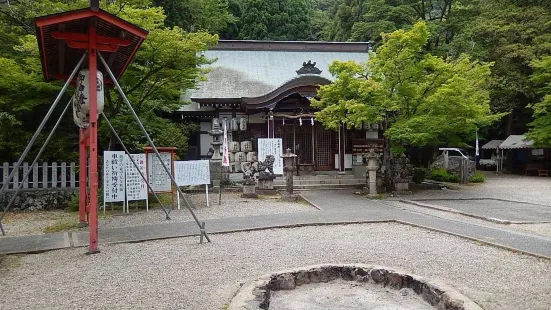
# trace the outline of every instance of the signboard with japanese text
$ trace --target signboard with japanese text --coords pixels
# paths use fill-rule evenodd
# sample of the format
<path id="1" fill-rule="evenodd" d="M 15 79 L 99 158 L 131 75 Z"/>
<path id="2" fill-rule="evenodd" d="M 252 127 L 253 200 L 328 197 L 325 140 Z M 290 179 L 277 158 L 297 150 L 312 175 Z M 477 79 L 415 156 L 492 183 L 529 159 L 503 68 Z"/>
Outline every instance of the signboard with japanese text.
<path id="1" fill-rule="evenodd" d="M 165 170 L 162 164 L 158 159 L 155 153 L 148 153 L 148 159 L 147 157 L 148 167 L 148 179 L 150 184 L 152 188 L 155 192 L 169 192 L 172 190 L 171 181 L 170 177 Z M 172 161 L 171 153 L 165 152 L 160 152 L 160 156 L 162 160 L 165 164 L 168 169 L 171 170 L 171 159 Z"/>
<path id="2" fill-rule="evenodd" d="M 195 185 L 199 185 L 210 184 L 210 168 L 208 160 L 197 160 L 193 161 L 175 161 L 174 166 L 176 183 L 180 186 Z"/>
<path id="3" fill-rule="evenodd" d="M 124 160 L 125 152 L 121 151 L 105 151 L 103 154 L 104 165 L 103 166 L 104 170 L 103 185 L 104 202 L 125 202 L 125 169 Z"/>
<path id="4" fill-rule="evenodd" d="M 258 160 L 264 162 L 267 155 L 272 155 L 275 157 L 274 168 L 274 174 L 279 175 L 283 175 L 283 158 L 280 156 L 283 155 L 283 144 L 281 138 L 258 138 Z"/>
<path id="5" fill-rule="evenodd" d="M 125 163 L 126 171 L 125 175 L 126 181 L 126 191 L 127 201 L 144 200 L 148 198 L 147 187 L 146 183 L 143 179 L 139 172 L 146 176 L 146 154 L 131 154 L 129 155 L 125 155 Z M 131 156 L 140 169 L 138 171 L 130 159 Z"/>

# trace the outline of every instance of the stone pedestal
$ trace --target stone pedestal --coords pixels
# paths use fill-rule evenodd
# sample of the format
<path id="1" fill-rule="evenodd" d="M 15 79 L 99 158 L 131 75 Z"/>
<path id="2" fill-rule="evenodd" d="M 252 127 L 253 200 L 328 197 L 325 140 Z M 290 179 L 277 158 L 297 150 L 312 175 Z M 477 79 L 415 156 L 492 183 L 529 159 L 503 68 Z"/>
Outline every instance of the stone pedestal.
<path id="1" fill-rule="evenodd" d="M 258 181 L 258 189 L 265 190 L 273 190 L 274 188 L 273 181 L 275 178 L 275 176 L 271 176 L 265 177 L 259 176 Z"/>
<path id="2" fill-rule="evenodd" d="M 241 196 L 243 198 L 257 198 L 258 196 L 256 192 L 256 185 L 250 185 L 244 184 L 243 187 L 243 192 Z"/>

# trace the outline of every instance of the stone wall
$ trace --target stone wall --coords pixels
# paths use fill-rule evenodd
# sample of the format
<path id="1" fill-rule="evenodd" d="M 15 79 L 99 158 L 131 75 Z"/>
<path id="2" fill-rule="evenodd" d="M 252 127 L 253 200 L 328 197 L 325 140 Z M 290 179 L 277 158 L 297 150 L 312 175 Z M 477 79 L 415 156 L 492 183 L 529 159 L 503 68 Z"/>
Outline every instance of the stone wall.
<path id="1" fill-rule="evenodd" d="M 72 195 L 77 194 L 76 190 L 63 189 L 55 190 L 50 189 L 46 190 L 40 190 L 20 191 L 17 196 L 14 203 L 10 209 L 16 211 L 25 210 L 42 210 L 65 209 L 68 205 Z M 7 205 L 14 192 L 7 192 L 0 196 L 0 204 L 1 208 Z"/>
<path id="2" fill-rule="evenodd" d="M 360 264 L 344 265 L 319 265 L 283 271 L 272 274 L 268 274 L 244 284 L 237 293 L 229 305 L 228 310 L 254 310 L 269 309 L 271 292 L 282 290 L 293 290 L 295 287 L 312 283 L 328 282 L 338 279 L 376 284 L 398 290 L 405 288 L 410 288 L 424 300 L 438 310 L 483 310 L 468 298 L 444 283 L 428 280 L 421 277 L 378 266 L 369 266 Z"/>

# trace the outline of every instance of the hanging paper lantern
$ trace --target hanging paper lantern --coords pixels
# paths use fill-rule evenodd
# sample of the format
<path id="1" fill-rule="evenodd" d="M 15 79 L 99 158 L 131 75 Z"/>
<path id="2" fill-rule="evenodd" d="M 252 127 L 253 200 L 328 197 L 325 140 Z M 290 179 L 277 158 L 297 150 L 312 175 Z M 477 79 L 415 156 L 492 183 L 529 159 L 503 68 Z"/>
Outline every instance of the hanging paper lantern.
<path id="1" fill-rule="evenodd" d="M 240 120 L 240 130 L 242 131 L 246 131 L 247 129 L 247 123 L 248 121 L 246 117 L 241 117 Z"/>
<path id="2" fill-rule="evenodd" d="M 76 85 L 76 91 L 71 100 L 73 108 L 73 118 L 76 125 L 81 128 L 87 128 L 89 125 L 89 112 L 90 108 L 89 97 L 89 69 L 84 69 L 79 72 Z M 104 106 L 104 94 L 103 75 L 98 69 L 96 77 L 97 107 L 97 112 L 98 116 L 102 113 Z"/>
<path id="3" fill-rule="evenodd" d="M 238 131 L 239 129 L 238 119 L 236 118 L 232 118 L 231 121 L 231 130 L 234 131 Z"/>

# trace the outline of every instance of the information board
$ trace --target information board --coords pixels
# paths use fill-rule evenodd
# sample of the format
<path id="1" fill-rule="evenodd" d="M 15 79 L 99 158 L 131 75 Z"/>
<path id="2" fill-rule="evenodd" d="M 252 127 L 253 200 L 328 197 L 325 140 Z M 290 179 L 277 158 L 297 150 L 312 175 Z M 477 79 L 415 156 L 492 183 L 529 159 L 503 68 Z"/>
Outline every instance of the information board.
<path id="1" fill-rule="evenodd" d="M 104 163 L 103 168 L 104 172 L 103 176 L 103 186 L 104 202 L 125 202 L 125 171 L 124 160 L 125 152 L 121 151 L 105 151 L 103 154 L 103 159 Z"/>
<path id="2" fill-rule="evenodd" d="M 275 157 L 274 168 L 274 174 L 283 175 L 283 158 L 280 156 L 283 155 L 283 144 L 281 138 L 258 138 L 258 161 L 265 161 L 267 155 L 272 155 Z"/>
<path id="3" fill-rule="evenodd" d="M 147 187 L 146 183 L 143 179 L 139 172 L 146 176 L 146 154 L 131 154 L 129 155 L 125 155 L 125 163 L 126 171 L 125 175 L 126 181 L 126 193 L 127 201 L 144 200 L 148 198 Z M 135 166 L 130 158 L 131 157 L 138 166 L 139 171 Z"/>
<path id="4" fill-rule="evenodd" d="M 174 166 L 176 183 L 180 186 L 193 185 L 199 185 L 210 184 L 210 169 L 208 160 L 197 160 L 193 161 L 175 161 Z"/>
<path id="5" fill-rule="evenodd" d="M 155 153 L 148 153 L 148 179 L 150 184 L 152 188 L 155 192 L 170 192 L 172 188 L 171 185 L 171 181 L 170 177 L 166 172 L 163 166 L 157 157 Z M 161 152 L 160 155 L 161 159 L 169 170 L 171 169 L 171 153 L 165 152 Z"/>

